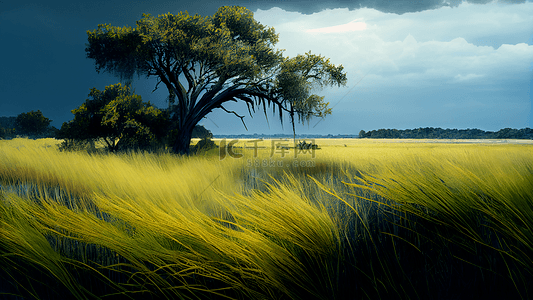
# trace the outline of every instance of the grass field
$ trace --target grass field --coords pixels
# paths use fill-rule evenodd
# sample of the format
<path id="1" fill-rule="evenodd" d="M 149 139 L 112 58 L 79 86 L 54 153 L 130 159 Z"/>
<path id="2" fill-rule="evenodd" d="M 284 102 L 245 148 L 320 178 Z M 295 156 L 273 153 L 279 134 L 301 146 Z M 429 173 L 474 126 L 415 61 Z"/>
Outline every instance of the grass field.
<path id="1" fill-rule="evenodd" d="M 296 151 L 290 140 L 238 141 L 232 150 L 215 149 L 190 157 L 180 157 L 170 154 L 131 153 L 111 154 L 57 151 L 57 140 L 14 139 L 0 143 L 0 299 L 438 299 L 528 299 L 533 298 L 533 157 L 533 144 L 492 141 L 481 143 L 381 140 L 315 140 L 321 149 Z"/>

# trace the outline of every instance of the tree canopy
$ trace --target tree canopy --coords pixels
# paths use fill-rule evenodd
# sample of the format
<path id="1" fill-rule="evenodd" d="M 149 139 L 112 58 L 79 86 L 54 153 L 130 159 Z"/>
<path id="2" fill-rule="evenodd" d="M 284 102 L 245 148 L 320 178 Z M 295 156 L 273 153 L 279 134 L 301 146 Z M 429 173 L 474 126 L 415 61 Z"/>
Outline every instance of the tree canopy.
<path id="1" fill-rule="evenodd" d="M 26 113 L 22 113 L 17 116 L 15 120 L 15 128 L 17 133 L 25 135 L 39 135 L 44 134 L 46 130 L 50 124 L 52 120 L 51 120 L 44 116 L 40 110 L 35 111 L 31 111 Z"/>
<path id="2" fill-rule="evenodd" d="M 146 14 L 136 23 L 136 27 L 118 27 L 100 23 L 97 29 L 88 32 L 87 57 L 94 59 L 96 70 L 108 72 L 130 82 L 135 75 L 157 78 L 156 90 L 162 82 L 168 91 L 169 111 L 174 135 L 173 150 L 178 153 L 188 153 L 192 130 L 197 123 L 213 110 L 219 108 L 240 118 L 245 118 L 223 106 L 229 101 L 242 101 L 246 103 L 250 114 L 258 107 L 262 107 L 266 116 L 267 106 L 278 111 L 281 121 L 284 112 L 290 114 L 293 125 L 296 114 L 299 121 L 304 122 L 313 117 L 324 117 L 332 112 L 322 97 L 312 94 L 313 90 L 328 85 L 345 85 L 347 80 L 342 65 L 336 66 L 324 57 L 310 52 L 291 58 L 283 56 L 283 51 L 275 48 L 279 38 L 274 29 L 261 24 L 254 19 L 253 13 L 244 7 L 223 6 L 212 16 L 189 15 L 186 11 L 175 15 L 170 13 L 156 17 Z"/>

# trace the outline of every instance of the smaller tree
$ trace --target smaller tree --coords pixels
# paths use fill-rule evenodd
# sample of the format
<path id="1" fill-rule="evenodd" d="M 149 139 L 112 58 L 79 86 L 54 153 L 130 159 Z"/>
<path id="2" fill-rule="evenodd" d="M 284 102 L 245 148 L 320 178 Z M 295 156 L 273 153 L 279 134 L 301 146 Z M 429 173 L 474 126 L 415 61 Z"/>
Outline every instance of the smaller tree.
<path id="1" fill-rule="evenodd" d="M 143 102 L 141 96 L 131 93 L 130 88 L 119 83 L 106 87 L 103 92 L 93 88 L 89 94 L 90 99 L 73 111 L 74 119 L 63 124 L 57 138 L 75 141 L 88 141 L 103 140 L 110 151 L 130 149 L 144 149 L 162 144 L 168 119 L 164 112 L 153 106 L 148 102 Z"/>
<path id="2" fill-rule="evenodd" d="M 162 145 L 167 125 L 167 118 L 163 112 L 149 103 L 142 102 L 141 96 L 137 95 L 121 95 L 104 107 L 105 114 L 102 119 L 102 125 L 108 127 L 113 136 L 119 139 L 117 146 L 118 149 L 147 149 L 153 146 L 158 146 Z"/>
<path id="3" fill-rule="evenodd" d="M 26 113 L 22 113 L 18 115 L 15 121 L 15 129 L 18 134 L 38 136 L 43 134 L 46 130 L 50 124 L 52 120 L 45 117 L 40 110 L 35 111 L 31 111 Z"/>

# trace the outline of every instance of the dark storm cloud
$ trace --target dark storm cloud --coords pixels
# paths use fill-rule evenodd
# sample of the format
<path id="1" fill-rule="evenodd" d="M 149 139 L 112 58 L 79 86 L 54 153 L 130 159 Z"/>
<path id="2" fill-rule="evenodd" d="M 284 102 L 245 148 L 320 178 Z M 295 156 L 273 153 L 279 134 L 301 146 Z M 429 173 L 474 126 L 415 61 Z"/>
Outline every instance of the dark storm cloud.
<path id="1" fill-rule="evenodd" d="M 421 1 L 405 0 L 357 0 L 345 1 L 341 0 L 319 1 L 284 1 L 276 0 L 274 1 L 232 1 L 234 2 L 247 7 L 253 10 L 258 9 L 269 9 L 273 7 L 278 7 L 288 11 L 297 11 L 306 14 L 310 14 L 319 12 L 325 9 L 346 8 L 352 9 L 367 8 L 372 8 L 382 12 L 400 14 L 411 12 L 416 12 L 443 7 L 455 7 L 463 2 L 460 0 L 425 0 Z M 484 4 L 492 2 L 492 0 L 470 0 L 465 2 L 477 4 Z M 500 0 L 501 2 L 510 3 L 524 3 L 526 0 Z"/>
<path id="2" fill-rule="evenodd" d="M 444 7 L 455 7 L 462 3 L 462 0 L 424 0 L 420 1 L 406 0 L 333 0 L 325 1 L 291 0 L 227 0 L 219 1 L 207 0 L 185 1 L 171 1 L 165 0 L 143 1 L 107 0 L 79 1 L 71 1 L 55 0 L 43 2 L 44 1 L 0 1 L 0 14 L 15 8 L 33 4 L 56 9 L 66 14 L 79 14 L 80 19 L 110 19 L 137 20 L 140 16 L 140 11 L 156 15 L 168 12 L 188 11 L 190 14 L 213 15 L 220 6 L 231 5 L 245 6 L 253 11 L 259 9 L 266 10 L 277 7 L 287 11 L 295 11 L 305 14 L 312 14 L 326 9 L 347 8 L 351 10 L 362 8 L 372 8 L 382 12 L 400 14 L 411 12 L 416 12 Z M 469 0 L 464 2 L 479 4 L 485 4 L 494 0 Z M 526 2 L 526 0 L 498 0 L 499 2 L 516 4 Z"/>

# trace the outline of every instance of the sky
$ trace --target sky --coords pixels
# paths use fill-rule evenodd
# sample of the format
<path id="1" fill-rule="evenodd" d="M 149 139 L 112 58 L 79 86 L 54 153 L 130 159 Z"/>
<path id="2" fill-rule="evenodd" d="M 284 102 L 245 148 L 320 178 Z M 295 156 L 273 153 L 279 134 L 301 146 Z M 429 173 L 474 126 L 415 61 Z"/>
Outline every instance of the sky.
<path id="1" fill-rule="evenodd" d="M 342 64 L 349 78 L 346 87 L 315 90 L 333 107 L 331 116 L 295 126 L 298 134 L 357 134 L 361 129 L 366 131 L 383 128 L 403 129 L 425 127 L 456 128 L 460 129 L 473 128 L 494 131 L 504 128 L 533 128 L 533 1 L 449 1 L 437 0 L 405 1 L 368 0 L 358 1 L 201 1 L 146 1 L 112 0 L 70 1 L 28 1 L 0 0 L 0 116 L 13 116 L 33 110 L 41 110 L 56 127 L 73 118 L 71 111 L 83 103 L 92 87 L 102 90 L 109 85 L 120 81 L 109 74 L 96 72 L 93 61 L 85 57 L 86 31 L 105 23 L 117 26 L 134 26 L 144 13 L 155 15 L 187 11 L 191 14 L 213 15 L 221 5 L 239 5 L 249 8 L 259 22 L 275 29 L 280 36 L 276 48 L 285 49 L 285 55 L 290 57 L 310 51 L 327 57 L 336 65 Z M 262 110 L 250 117 L 245 105 L 236 103 L 226 107 L 246 116 L 247 132 L 239 118 L 220 110 L 214 111 L 199 123 L 217 135 L 230 134 L 260 134 L 293 133 L 288 118 L 281 124 L 277 115 L 264 116 Z M 154 91 L 156 79 L 139 78 L 133 84 L 136 93 L 157 106 L 166 108 L 164 88 Z"/>

